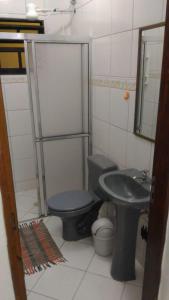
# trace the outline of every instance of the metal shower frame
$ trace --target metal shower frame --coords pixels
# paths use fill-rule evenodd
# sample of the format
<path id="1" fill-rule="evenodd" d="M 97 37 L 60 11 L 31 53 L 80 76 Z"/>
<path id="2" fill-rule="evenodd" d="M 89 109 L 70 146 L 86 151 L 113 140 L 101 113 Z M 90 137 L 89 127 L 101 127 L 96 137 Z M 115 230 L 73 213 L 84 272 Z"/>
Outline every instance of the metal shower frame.
<path id="1" fill-rule="evenodd" d="M 28 78 L 29 92 L 31 109 L 32 127 L 34 139 L 33 138 L 35 155 L 36 165 L 36 176 L 38 184 L 38 190 L 40 215 L 44 215 L 47 216 L 47 208 L 46 204 L 47 194 L 46 190 L 45 169 L 44 154 L 43 143 L 46 141 L 60 140 L 69 139 L 74 139 L 81 138 L 82 140 L 83 174 L 83 188 L 86 188 L 86 171 L 85 164 L 86 166 L 85 143 L 85 138 L 89 139 L 88 140 L 88 154 L 90 155 L 92 152 L 92 138 L 91 131 L 92 133 L 91 112 L 91 93 L 90 89 L 91 75 L 91 61 L 89 61 L 89 57 L 91 60 L 91 44 L 88 39 L 82 40 L 74 39 L 70 38 L 62 39 L 53 39 L 53 37 L 49 35 L 43 35 L 42 38 L 33 38 L 35 39 L 25 38 L 24 43 L 26 60 L 27 78 Z M 81 45 L 81 61 L 83 57 L 82 54 L 83 49 L 82 46 L 85 45 L 87 46 L 86 52 L 88 61 L 88 132 L 85 132 L 84 123 L 84 106 L 83 99 L 84 101 L 83 88 L 83 69 L 81 74 L 82 90 L 82 98 L 81 96 L 82 104 L 82 132 L 77 133 L 73 134 L 58 134 L 57 136 L 43 137 L 42 132 L 41 122 L 40 105 L 37 70 L 35 46 L 37 43 L 60 44 L 77 44 Z M 30 69 L 30 65 L 28 51 L 28 43 L 30 43 L 32 48 L 33 66 L 33 74 L 35 85 L 35 94 L 37 110 L 39 136 L 38 140 L 36 137 L 35 130 L 35 123 L 33 111 L 33 103 L 31 83 Z M 40 162 L 38 162 L 38 150 L 40 153 Z"/>
<path id="2" fill-rule="evenodd" d="M 26 68 L 27 74 L 29 95 L 31 115 L 32 130 L 34 150 L 36 169 L 36 174 L 37 186 L 39 202 L 39 215 L 42 216 L 44 215 L 47 216 L 46 195 L 45 172 L 44 159 L 43 142 L 47 141 L 69 139 L 78 138 L 82 138 L 82 144 L 83 166 L 83 187 L 86 188 L 85 155 L 85 138 L 89 139 L 88 140 L 88 154 L 91 155 L 92 153 L 92 116 L 91 93 L 91 57 L 92 59 L 91 50 L 92 52 L 91 43 L 91 39 L 87 38 L 82 39 L 78 37 L 58 36 L 54 35 L 42 34 L 37 35 L 18 33 L 0 33 L 0 39 L 9 40 L 24 41 Z M 35 44 L 38 43 L 44 43 L 67 44 L 74 44 L 85 45 L 87 46 L 88 66 L 88 129 L 87 133 L 83 132 L 84 128 L 83 93 L 83 79 L 82 82 L 82 132 L 76 134 L 72 134 L 60 135 L 48 137 L 42 137 L 42 129 L 40 123 L 40 110 L 39 93 L 37 81 L 38 81 L 37 74 L 36 65 Z M 35 80 L 35 84 L 36 104 L 38 109 L 37 116 L 39 118 L 38 123 L 40 138 L 36 140 L 35 124 L 33 108 L 33 102 L 31 82 L 30 68 L 28 50 L 28 44 L 32 44 L 33 66 L 33 75 Z M 40 177 L 39 171 L 38 154 L 37 145 L 36 147 L 38 141 L 39 146 L 41 161 L 42 173 Z M 40 188 L 43 187 L 43 190 Z M 81 49 L 82 52 L 82 46 Z"/>

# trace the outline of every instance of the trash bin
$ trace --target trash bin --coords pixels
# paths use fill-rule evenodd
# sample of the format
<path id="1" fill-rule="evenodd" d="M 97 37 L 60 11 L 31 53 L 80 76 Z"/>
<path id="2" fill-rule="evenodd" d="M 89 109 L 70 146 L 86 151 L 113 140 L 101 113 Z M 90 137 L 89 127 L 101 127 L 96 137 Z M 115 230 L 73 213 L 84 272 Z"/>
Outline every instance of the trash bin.
<path id="1" fill-rule="evenodd" d="M 103 256 L 107 256 L 111 255 L 113 250 L 114 232 L 114 227 L 112 223 L 109 219 L 105 218 L 100 218 L 93 223 L 92 228 L 92 232 L 94 245 L 95 251 L 98 255 Z"/>

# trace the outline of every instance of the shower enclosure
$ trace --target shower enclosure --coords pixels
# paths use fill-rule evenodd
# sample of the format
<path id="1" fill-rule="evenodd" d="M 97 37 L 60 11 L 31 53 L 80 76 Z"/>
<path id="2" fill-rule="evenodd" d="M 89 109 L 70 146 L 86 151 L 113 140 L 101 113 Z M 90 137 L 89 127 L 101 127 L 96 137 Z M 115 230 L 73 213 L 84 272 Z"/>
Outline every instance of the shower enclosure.
<path id="1" fill-rule="evenodd" d="M 24 40 L 26 60 L 26 66 L 29 88 L 29 92 L 32 115 L 32 126 L 34 141 L 34 148 L 36 159 L 36 171 L 39 200 L 40 215 L 47 215 L 47 207 L 46 202 L 49 197 L 57 193 L 69 190 L 78 190 L 87 188 L 87 177 L 86 158 L 91 152 L 91 135 L 90 112 L 90 65 L 89 61 L 90 51 L 90 44 L 88 40 L 82 40 L 64 39 L 60 40 L 47 35 L 34 38 L 30 38 L 25 35 Z"/>

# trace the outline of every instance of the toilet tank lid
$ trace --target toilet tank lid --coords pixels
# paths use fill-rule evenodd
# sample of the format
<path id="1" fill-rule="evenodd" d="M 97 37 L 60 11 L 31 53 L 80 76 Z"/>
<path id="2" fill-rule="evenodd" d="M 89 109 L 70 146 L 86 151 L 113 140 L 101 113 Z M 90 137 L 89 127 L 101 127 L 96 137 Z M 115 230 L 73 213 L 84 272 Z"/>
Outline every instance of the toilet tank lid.
<path id="1" fill-rule="evenodd" d="M 112 161 L 108 158 L 103 155 L 99 154 L 94 155 L 88 157 L 88 162 L 98 166 L 101 170 L 108 170 L 106 169 L 117 170 L 118 168 L 118 167 L 116 163 Z"/>

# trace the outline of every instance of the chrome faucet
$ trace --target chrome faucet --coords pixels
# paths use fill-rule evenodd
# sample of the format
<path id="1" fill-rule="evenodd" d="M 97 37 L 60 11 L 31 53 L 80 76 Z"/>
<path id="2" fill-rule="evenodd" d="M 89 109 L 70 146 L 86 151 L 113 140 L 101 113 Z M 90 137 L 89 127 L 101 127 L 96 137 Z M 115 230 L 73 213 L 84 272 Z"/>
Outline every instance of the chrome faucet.
<path id="1" fill-rule="evenodd" d="M 138 176 L 133 176 L 133 179 L 138 180 L 142 180 L 140 181 L 144 182 L 148 181 L 149 177 L 148 178 L 149 170 L 142 170 L 140 175 Z"/>

